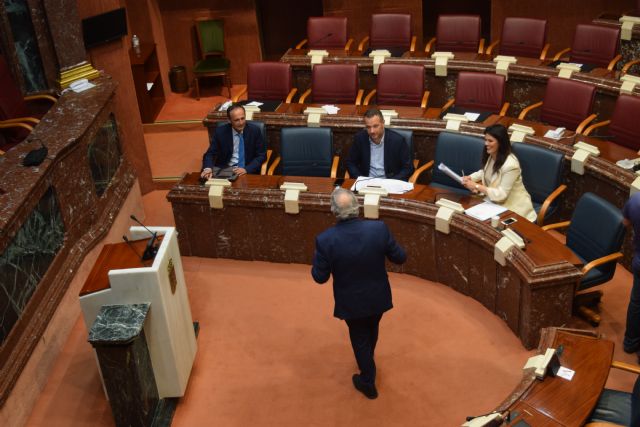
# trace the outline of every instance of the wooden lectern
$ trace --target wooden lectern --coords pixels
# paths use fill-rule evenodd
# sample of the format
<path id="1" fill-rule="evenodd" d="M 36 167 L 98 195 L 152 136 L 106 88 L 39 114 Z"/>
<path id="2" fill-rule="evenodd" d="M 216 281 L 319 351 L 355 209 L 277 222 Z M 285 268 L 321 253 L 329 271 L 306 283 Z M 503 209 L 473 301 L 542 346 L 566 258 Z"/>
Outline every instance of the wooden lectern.
<path id="1" fill-rule="evenodd" d="M 103 305 L 114 304 L 136 304 L 151 303 L 148 320 L 144 329 L 159 396 L 160 398 L 179 397 L 184 395 L 197 349 L 196 341 L 175 227 L 148 227 L 161 238 L 157 254 L 152 261 L 142 261 L 141 257 L 149 239 L 149 233 L 144 227 L 130 227 L 130 242 L 105 245 L 80 294 L 80 303 L 86 326 L 89 331 Z"/>

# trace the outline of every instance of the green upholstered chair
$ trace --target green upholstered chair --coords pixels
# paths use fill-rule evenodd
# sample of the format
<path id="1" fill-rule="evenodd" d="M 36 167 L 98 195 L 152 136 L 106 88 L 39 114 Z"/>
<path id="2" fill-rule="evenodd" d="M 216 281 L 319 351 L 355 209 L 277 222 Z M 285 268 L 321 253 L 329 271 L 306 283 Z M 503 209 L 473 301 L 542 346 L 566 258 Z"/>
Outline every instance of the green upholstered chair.
<path id="1" fill-rule="evenodd" d="M 224 38 L 223 21 L 219 20 L 200 20 L 196 22 L 196 30 L 198 35 L 201 58 L 194 66 L 193 71 L 195 77 L 195 81 L 196 98 L 200 100 L 199 79 L 203 77 L 223 77 L 224 84 L 227 86 L 229 93 L 229 98 L 231 98 L 231 81 L 228 74 L 230 66 L 230 62 L 224 55 Z"/>

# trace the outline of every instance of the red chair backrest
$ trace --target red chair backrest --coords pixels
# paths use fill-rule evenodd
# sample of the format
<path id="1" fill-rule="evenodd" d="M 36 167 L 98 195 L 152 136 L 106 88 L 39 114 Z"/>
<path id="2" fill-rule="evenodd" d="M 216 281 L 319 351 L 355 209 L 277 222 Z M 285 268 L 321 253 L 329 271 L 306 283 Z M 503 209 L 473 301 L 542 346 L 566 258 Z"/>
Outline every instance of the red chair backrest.
<path id="1" fill-rule="evenodd" d="M 347 17 L 309 17 L 307 23 L 307 47 L 310 49 L 343 49 L 347 41 Z"/>
<path id="2" fill-rule="evenodd" d="M 619 95 L 611 118 L 611 122 L 609 126 L 609 131 L 615 138 L 612 140 L 616 143 L 636 150 L 640 149 L 640 97 L 628 95 Z"/>
<path id="3" fill-rule="evenodd" d="M 385 64 L 381 64 L 379 68 L 379 72 L 377 80 L 377 104 L 386 105 L 420 106 L 424 91 L 425 81 L 425 68 L 421 65 Z"/>
<path id="4" fill-rule="evenodd" d="M 248 99 L 262 101 L 284 101 L 292 87 L 292 70 L 290 64 L 279 62 L 266 62 L 249 63 L 247 74 Z"/>
<path id="5" fill-rule="evenodd" d="M 481 38 L 481 18 L 477 15 L 438 15 L 436 35 L 435 51 L 456 52 L 477 52 L 480 38 Z"/>
<path id="6" fill-rule="evenodd" d="M 382 49 L 394 47 L 409 50 L 411 43 L 412 32 L 411 29 L 411 15 L 407 14 L 373 14 L 371 20 L 370 36 L 369 45 L 372 49 Z"/>
<path id="7" fill-rule="evenodd" d="M 540 119 L 544 122 L 552 125 L 564 127 L 571 130 L 575 130 L 582 121 L 589 116 L 591 112 L 595 95 L 595 86 L 585 83 L 563 78 L 555 77 L 550 77 L 547 82 L 543 104 L 540 115 Z"/>
<path id="8" fill-rule="evenodd" d="M 456 107 L 482 112 L 486 112 L 499 113 L 504 103 L 504 97 L 505 79 L 503 75 L 475 72 L 459 72 L 456 89 L 455 104 Z"/>
<path id="9" fill-rule="evenodd" d="M 602 67 L 606 67 L 613 58 L 617 55 L 619 50 L 620 28 L 609 27 L 600 25 L 580 24 L 576 26 L 570 58 L 572 62 L 587 64 L 593 64 Z"/>
<path id="10" fill-rule="evenodd" d="M 358 67 L 354 64 L 318 64 L 313 67 L 312 74 L 312 92 L 313 102 L 318 103 L 354 103 L 358 92 Z"/>
<path id="11" fill-rule="evenodd" d="M 508 17 L 504 20 L 501 38 L 499 54 L 504 55 L 539 58 L 542 51 L 546 43 L 547 31 L 547 21 L 542 19 L 538 19 L 515 17 Z"/>

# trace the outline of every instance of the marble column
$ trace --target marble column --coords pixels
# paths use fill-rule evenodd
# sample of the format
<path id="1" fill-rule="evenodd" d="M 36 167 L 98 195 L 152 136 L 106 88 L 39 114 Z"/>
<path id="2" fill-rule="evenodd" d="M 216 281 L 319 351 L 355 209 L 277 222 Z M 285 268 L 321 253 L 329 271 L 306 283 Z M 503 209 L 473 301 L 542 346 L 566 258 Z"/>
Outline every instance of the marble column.
<path id="1" fill-rule="evenodd" d="M 49 28 L 59 67 L 59 84 L 61 88 L 67 87 L 72 81 L 82 78 L 94 79 L 100 75 L 86 59 L 86 52 L 84 46 L 80 20 L 77 9 L 77 0 L 42 0 L 45 9 Z"/>
<path id="2" fill-rule="evenodd" d="M 149 312 L 150 303 L 143 304 L 117 305 L 106 305 L 102 307 L 89 333 L 89 341 L 96 350 L 105 386 L 110 402 L 116 426 L 150 426 L 154 424 L 154 418 L 160 402 L 143 327 Z"/>

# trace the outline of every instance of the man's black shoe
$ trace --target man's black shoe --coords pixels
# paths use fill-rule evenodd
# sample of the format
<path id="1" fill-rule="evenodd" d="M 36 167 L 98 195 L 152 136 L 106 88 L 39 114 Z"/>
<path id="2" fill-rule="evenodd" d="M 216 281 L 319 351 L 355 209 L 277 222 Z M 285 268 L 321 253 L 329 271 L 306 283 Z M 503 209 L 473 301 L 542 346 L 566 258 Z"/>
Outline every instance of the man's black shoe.
<path id="1" fill-rule="evenodd" d="M 375 385 L 368 385 L 363 382 L 359 374 L 355 374 L 351 377 L 355 388 L 362 393 L 369 399 L 375 399 L 379 396 Z"/>

